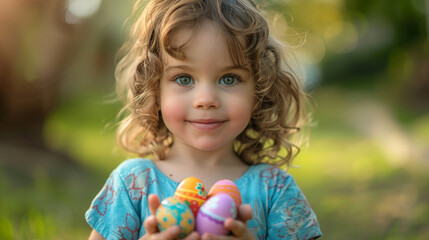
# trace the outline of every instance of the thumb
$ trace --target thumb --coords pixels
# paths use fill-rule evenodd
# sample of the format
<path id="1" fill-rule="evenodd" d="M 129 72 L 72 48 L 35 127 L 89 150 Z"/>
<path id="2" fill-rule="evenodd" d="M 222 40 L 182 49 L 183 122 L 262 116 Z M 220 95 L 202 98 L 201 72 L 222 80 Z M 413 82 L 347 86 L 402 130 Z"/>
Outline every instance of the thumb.
<path id="1" fill-rule="evenodd" d="M 252 213 L 252 209 L 249 204 L 244 204 L 240 206 L 239 207 L 238 211 L 238 215 L 237 219 L 242 220 L 240 221 L 246 222 L 251 219 L 252 219 L 253 214 Z"/>
<path id="2" fill-rule="evenodd" d="M 155 194 L 150 194 L 148 198 L 148 203 L 150 211 L 152 215 L 155 215 L 156 213 L 157 208 L 160 206 L 160 202 L 159 197 Z"/>

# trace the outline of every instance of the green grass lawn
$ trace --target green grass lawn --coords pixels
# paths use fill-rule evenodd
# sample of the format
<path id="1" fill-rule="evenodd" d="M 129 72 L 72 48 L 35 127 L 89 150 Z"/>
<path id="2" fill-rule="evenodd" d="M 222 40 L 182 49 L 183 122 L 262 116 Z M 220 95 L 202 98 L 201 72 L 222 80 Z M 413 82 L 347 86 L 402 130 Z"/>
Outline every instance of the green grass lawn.
<path id="1" fill-rule="evenodd" d="M 397 154 L 395 148 L 390 149 L 379 135 L 363 130 L 350 119 L 351 111 L 359 111 L 358 107 L 361 99 L 368 101 L 368 96 L 358 93 L 348 94 L 332 89 L 323 89 L 315 93 L 314 97 L 318 104 L 315 115 L 316 126 L 312 127 L 310 145 L 302 149 L 289 171 L 295 178 L 318 216 L 325 239 L 427 239 L 429 232 L 427 225 L 429 221 L 429 166 L 427 154 L 429 143 L 429 116 L 423 116 L 398 125 L 416 148 L 417 153 L 410 156 Z M 101 103 L 104 95 L 91 93 L 62 103 L 48 120 L 45 131 L 48 144 L 54 149 L 68 153 L 76 162 L 70 165 L 51 168 L 39 167 L 27 172 L 0 165 L 0 239 L 87 239 L 90 230 L 84 219 L 84 214 L 94 196 L 101 188 L 111 170 L 126 157 L 115 145 L 114 127 L 105 125 L 113 122 L 118 106 Z M 386 134 L 386 143 L 393 137 Z"/>

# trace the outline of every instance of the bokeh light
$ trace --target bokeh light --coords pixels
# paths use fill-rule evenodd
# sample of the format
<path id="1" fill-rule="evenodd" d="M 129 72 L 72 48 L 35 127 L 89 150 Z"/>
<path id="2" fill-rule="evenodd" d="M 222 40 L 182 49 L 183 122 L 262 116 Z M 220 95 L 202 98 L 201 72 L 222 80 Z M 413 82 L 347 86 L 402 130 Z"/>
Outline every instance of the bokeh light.
<path id="1" fill-rule="evenodd" d="M 325 56 L 326 50 L 324 39 L 314 34 L 308 34 L 302 47 L 298 48 L 296 51 L 299 58 L 302 63 L 307 64 L 317 64 L 321 62 Z"/>
<path id="2" fill-rule="evenodd" d="M 356 30 L 353 24 L 349 22 L 345 21 L 337 21 L 328 26 L 328 27 L 325 31 L 324 36 L 329 50 L 335 53 L 347 53 L 353 50 L 357 46 L 358 36 Z"/>
<path id="3" fill-rule="evenodd" d="M 101 0 L 68 0 L 68 4 L 67 9 L 69 15 L 67 15 L 67 19 L 66 20 L 70 23 L 76 23 L 79 19 L 86 18 L 90 17 L 95 14 L 100 7 L 101 3 Z"/>

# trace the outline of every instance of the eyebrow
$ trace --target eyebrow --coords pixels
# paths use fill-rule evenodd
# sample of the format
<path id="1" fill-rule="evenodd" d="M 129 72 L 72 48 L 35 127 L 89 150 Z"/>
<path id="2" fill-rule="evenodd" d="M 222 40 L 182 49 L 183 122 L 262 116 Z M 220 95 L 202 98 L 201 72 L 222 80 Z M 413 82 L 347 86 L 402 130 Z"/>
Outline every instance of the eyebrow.
<path id="1" fill-rule="evenodd" d="M 164 71 L 166 72 L 174 69 L 186 70 L 189 71 L 193 69 L 189 66 L 185 65 L 172 65 L 174 66 L 170 66 L 166 67 Z"/>
<path id="2" fill-rule="evenodd" d="M 187 65 L 172 65 L 174 66 L 170 66 L 166 67 L 164 71 L 166 72 L 169 71 L 176 69 L 184 70 L 189 71 L 193 70 L 191 69 L 193 68 Z M 248 72 L 250 72 L 250 69 L 247 67 L 239 65 L 232 65 L 234 66 L 229 66 L 222 69 L 222 71 L 238 70 L 242 70 Z"/>

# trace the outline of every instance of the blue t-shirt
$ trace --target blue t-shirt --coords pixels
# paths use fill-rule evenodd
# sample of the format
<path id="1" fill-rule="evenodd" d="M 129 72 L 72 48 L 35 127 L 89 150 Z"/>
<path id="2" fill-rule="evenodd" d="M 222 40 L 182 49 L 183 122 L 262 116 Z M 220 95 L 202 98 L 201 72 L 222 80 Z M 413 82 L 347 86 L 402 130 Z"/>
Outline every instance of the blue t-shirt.
<path id="1" fill-rule="evenodd" d="M 291 175 L 276 167 L 266 164 L 258 164 L 250 167 L 245 174 L 234 182 L 240 190 L 243 204 L 248 204 L 252 207 L 253 218 L 247 222 L 247 226 L 257 239 L 276 239 L 299 240 L 321 237 L 320 228 L 316 216 Z M 93 201 L 85 216 L 89 225 L 107 239 L 137 239 L 145 235 L 145 230 L 142 226 L 145 218 L 150 215 L 147 199 L 150 193 L 157 194 L 161 200 L 173 196 L 179 183 L 170 179 L 157 169 L 150 159 L 131 159 L 122 163 L 111 174 L 103 188 Z"/>

